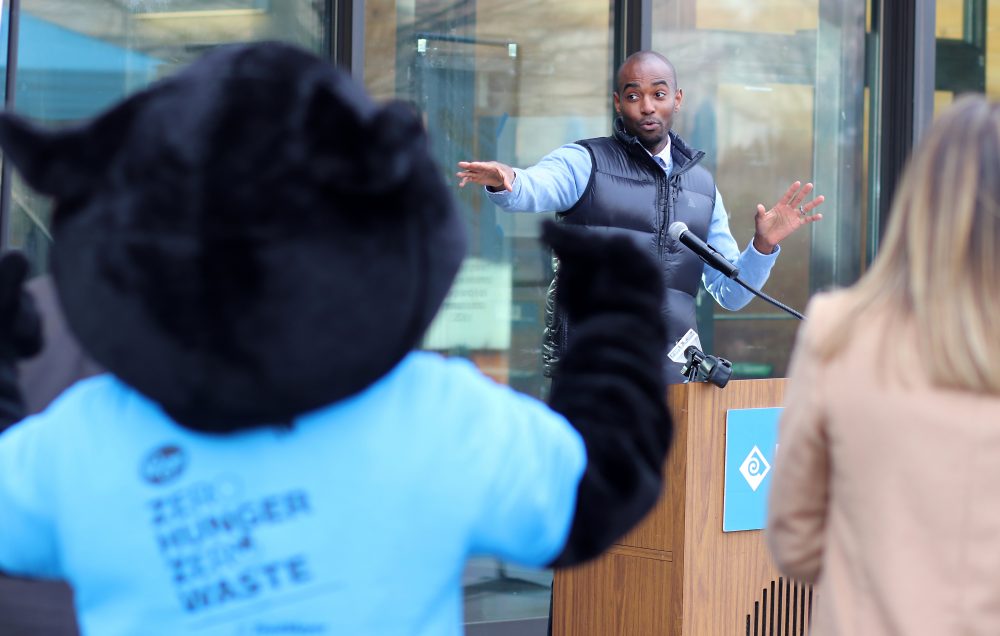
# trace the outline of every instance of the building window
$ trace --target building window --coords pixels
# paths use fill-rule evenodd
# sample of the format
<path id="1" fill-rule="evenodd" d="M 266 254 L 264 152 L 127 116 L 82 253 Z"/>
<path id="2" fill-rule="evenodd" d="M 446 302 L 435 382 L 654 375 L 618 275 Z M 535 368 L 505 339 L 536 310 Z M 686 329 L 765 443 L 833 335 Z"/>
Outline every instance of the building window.
<path id="1" fill-rule="evenodd" d="M 292 42 L 321 54 L 329 21 L 324 2 L 303 1 L 279 2 L 264 0 L 138 0 L 127 2 L 109 2 L 102 0 L 21 0 L 14 108 L 19 113 L 52 126 L 62 126 L 91 116 L 155 80 L 173 73 L 208 49 L 221 44 L 272 39 Z M 51 211 L 47 200 L 28 189 L 15 174 L 11 180 L 11 195 L 6 217 L 9 246 L 25 251 L 37 272 L 46 269 L 51 238 Z M 2 38 L 6 44 L 8 25 L 4 15 Z"/>

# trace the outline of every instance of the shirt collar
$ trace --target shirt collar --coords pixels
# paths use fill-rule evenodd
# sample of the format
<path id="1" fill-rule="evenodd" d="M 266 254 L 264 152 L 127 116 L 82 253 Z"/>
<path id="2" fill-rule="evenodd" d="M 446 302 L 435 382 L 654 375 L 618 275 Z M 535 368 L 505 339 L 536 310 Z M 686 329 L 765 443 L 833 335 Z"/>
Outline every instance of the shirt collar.
<path id="1" fill-rule="evenodd" d="M 643 148 L 651 157 L 655 158 L 659 157 L 660 161 L 657 162 L 664 168 L 665 172 L 669 175 L 672 170 L 672 163 L 671 148 L 672 142 L 670 137 L 668 134 L 666 146 L 658 153 L 655 156 L 643 147 Z"/>

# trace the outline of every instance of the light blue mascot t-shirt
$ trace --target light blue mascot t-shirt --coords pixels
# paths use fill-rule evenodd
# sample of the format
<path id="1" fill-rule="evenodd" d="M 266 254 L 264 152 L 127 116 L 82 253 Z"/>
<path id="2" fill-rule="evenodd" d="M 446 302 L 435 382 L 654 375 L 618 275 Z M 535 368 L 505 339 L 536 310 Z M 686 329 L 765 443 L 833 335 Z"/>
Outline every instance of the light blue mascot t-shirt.
<path id="1" fill-rule="evenodd" d="M 541 567 L 560 553 L 571 525 L 578 483 L 586 463 L 584 443 L 567 421 L 541 403 L 488 380 L 467 362 L 414 352 L 385 377 L 359 395 L 299 417 L 291 429 L 268 428 L 228 435 L 199 434 L 176 425 L 159 407 L 108 374 L 78 383 L 43 413 L 20 423 L 0 436 L 0 570 L 16 575 L 64 578 L 73 586 L 81 629 L 85 635 L 195 635 L 316 634 L 334 636 L 449 636 L 462 634 L 461 574 L 468 556 L 481 554 Z"/>

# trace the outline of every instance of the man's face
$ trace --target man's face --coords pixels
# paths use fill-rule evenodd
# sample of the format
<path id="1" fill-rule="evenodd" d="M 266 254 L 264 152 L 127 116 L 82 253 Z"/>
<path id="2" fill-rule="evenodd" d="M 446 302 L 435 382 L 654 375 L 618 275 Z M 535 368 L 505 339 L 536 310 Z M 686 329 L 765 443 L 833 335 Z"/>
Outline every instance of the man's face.
<path id="1" fill-rule="evenodd" d="M 673 114 L 679 110 L 682 98 L 682 91 L 676 88 L 676 81 L 669 66 L 656 57 L 637 58 L 626 64 L 619 73 L 617 90 L 613 96 L 616 111 L 622 118 L 626 131 L 635 136 L 650 153 L 657 154 L 666 146 L 672 123 Z"/>

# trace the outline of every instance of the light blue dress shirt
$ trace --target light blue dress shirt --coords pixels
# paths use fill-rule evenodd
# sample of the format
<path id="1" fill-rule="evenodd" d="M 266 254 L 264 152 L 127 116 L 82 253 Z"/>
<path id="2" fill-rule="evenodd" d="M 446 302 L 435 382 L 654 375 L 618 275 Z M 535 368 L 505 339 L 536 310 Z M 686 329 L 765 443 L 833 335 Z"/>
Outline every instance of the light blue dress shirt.
<path id="1" fill-rule="evenodd" d="M 515 168 L 515 178 L 512 192 L 486 192 L 490 200 L 507 211 L 530 212 L 563 211 L 570 209 L 582 196 L 590 179 L 592 162 L 589 152 L 580 144 L 567 144 L 546 155 L 535 165 L 526 169 Z M 740 269 L 740 278 L 759 290 L 766 281 L 780 251 L 780 246 L 771 254 L 765 255 L 756 250 L 751 242 L 741 254 L 728 226 L 728 215 L 720 194 L 716 190 L 715 205 L 706 241 Z M 705 264 L 702 276 L 703 285 L 718 303 L 729 310 L 739 310 L 753 298 L 752 294 L 717 270 Z M 673 167 L 669 145 L 654 158 L 669 176 Z"/>

